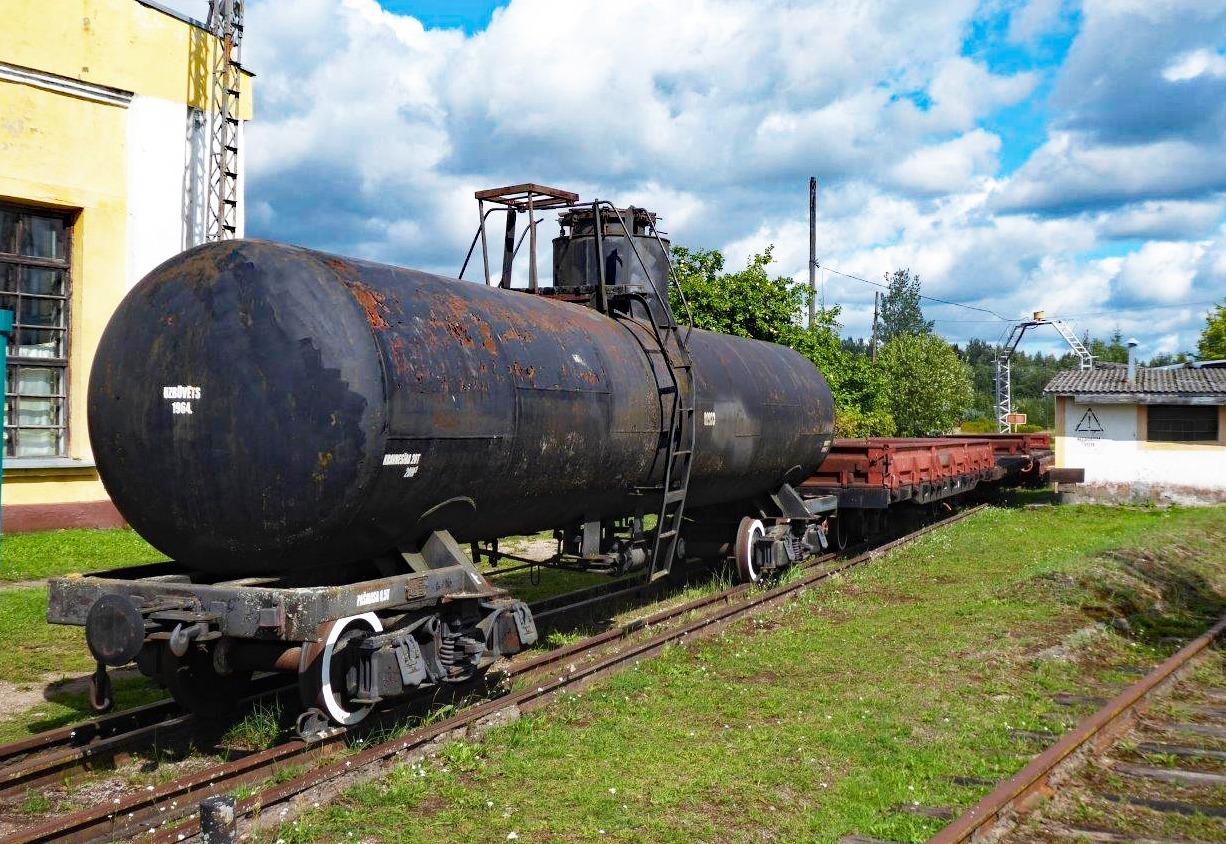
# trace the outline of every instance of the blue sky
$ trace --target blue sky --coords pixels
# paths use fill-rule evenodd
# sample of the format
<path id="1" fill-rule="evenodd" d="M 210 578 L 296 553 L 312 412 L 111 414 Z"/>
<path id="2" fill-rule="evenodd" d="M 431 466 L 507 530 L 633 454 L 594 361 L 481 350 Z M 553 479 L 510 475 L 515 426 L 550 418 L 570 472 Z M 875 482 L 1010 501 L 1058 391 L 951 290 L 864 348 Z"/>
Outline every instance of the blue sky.
<path id="1" fill-rule="evenodd" d="M 489 23 L 494 10 L 505 6 L 506 2 L 481 2 L 477 0 L 437 0 L 437 2 L 420 2 L 393 0 L 382 3 L 383 8 L 396 14 L 413 16 L 429 28 L 458 28 L 470 35 L 485 28 Z"/>
<path id="2" fill-rule="evenodd" d="M 876 280 L 899 266 L 919 274 L 926 293 L 1018 319 L 1040 308 L 1098 336 L 1137 336 L 1144 356 L 1193 348 L 1209 302 L 1226 299 L 1226 4 L 1191 0 L 759 0 L 422 2 L 359 0 L 248 0 L 244 60 L 256 73 L 256 117 L 246 134 L 248 234 L 455 275 L 474 230 L 476 189 L 531 180 L 658 211 L 676 243 L 722 250 L 733 268 L 772 244 L 778 274 L 807 276 L 807 177 L 820 178 L 819 260 L 827 302 L 841 306 L 845 334 L 865 335 L 871 318 L 873 287 L 848 276 Z M 1009 323 L 932 301 L 925 310 L 949 340 L 996 339 Z"/>

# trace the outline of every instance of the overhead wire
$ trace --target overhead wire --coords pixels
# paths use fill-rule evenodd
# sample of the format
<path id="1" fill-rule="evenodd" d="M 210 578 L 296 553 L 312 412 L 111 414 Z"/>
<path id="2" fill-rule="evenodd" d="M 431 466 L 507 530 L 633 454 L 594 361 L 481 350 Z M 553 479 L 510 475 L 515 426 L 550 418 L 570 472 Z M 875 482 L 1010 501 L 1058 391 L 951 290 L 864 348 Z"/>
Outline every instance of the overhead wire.
<path id="1" fill-rule="evenodd" d="M 1117 308 L 1111 311 L 1106 311 L 1070 314 L 1062 314 L 1063 318 L 1070 319 L 1117 315 L 1122 313 L 1141 312 L 1153 310 L 1174 309 L 1218 304 L 1217 300 L 1199 300 L 1188 302 L 1160 305 L 1128 307 Z M 1014 318 L 1006 317 L 990 309 L 919 293 L 919 299 L 926 300 L 987 314 L 993 317 L 995 321 L 1010 323 L 1021 321 L 1022 317 Z M 871 280 L 824 265 L 823 269 L 841 276 L 883 289 L 890 289 L 888 284 Z M 961 321 L 936 318 L 934 321 L 949 323 L 976 323 L 989 324 L 989 320 L 975 321 Z"/>
<path id="2" fill-rule="evenodd" d="M 1016 322 L 1014 318 L 1006 317 L 996 312 L 986 308 L 970 305 L 965 303 L 948 300 L 919 293 L 919 298 L 947 305 L 988 314 L 1001 322 Z M 872 281 L 856 275 L 844 272 L 828 266 L 824 266 L 828 271 L 844 277 L 862 282 L 880 288 L 889 289 L 889 285 L 879 282 Z"/>

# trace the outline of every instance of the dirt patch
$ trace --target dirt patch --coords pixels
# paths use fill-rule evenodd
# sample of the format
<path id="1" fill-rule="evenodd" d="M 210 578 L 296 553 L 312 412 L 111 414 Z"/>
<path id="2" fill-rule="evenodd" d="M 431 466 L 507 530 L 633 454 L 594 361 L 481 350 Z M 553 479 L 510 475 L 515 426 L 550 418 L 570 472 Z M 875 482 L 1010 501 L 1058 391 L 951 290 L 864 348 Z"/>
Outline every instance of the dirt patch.
<path id="1" fill-rule="evenodd" d="M 506 540 L 500 543 L 500 550 L 537 561 L 544 561 L 553 557 L 557 548 L 557 541 L 551 537 L 532 536 L 534 537 L 522 537 Z M 503 565 L 513 564 L 513 561 L 504 561 Z"/>
<path id="2" fill-rule="evenodd" d="M 0 680 L 0 712 L 5 713 L 0 717 L 0 721 L 10 721 L 20 717 L 29 710 L 45 702 L 88 693 L 89 675 L 65 678 L 57 674 L 45 675 L 31 683 L 16 684 Z M 112 669 L 110 673 L 113 680 L 139 676 L 135 669 Z"/>

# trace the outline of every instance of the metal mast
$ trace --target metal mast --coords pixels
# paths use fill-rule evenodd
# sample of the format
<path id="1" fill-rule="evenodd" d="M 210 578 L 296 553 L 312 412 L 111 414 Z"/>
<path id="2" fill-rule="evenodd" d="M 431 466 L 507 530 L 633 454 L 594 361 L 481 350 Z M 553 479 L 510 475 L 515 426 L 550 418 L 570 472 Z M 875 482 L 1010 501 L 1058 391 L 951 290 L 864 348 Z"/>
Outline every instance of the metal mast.
<path id="1" fill-rule="evenodd" d="M 1032 319 L 1016 323 L 1011 327 L 1009 335 L 997 354 L 995 379 L 996 411 L 999 432 L 1006 433 L 1010 431 L 1008 417 L 1012 412 L 1011 387 L 1011 359 L 1027 329 L 1044 325 L 1051 325 L 1060 333 L 1062 337 L 1079 357 L 1079 369 L 1086 370 L 1093 368 L 1093 356 L 1077 337 L 1070 326 L 1062 320 L 1054 318 L 1050 319 L 1046 318 L 1043 311 L 1035 311 Z"/>
<path id="2" fill-rule="evenodd" d="M 213 74 L 213 89 L 211 99 L 211 125 L 209 203 L 206 226 L 206 241 L 230 239 L 236 236 L 238 224 L 238 155 L 240 76 L 240 46 L 243 30 L 243 0 L 210 0 L 208 27 L 217 40 Z"/>

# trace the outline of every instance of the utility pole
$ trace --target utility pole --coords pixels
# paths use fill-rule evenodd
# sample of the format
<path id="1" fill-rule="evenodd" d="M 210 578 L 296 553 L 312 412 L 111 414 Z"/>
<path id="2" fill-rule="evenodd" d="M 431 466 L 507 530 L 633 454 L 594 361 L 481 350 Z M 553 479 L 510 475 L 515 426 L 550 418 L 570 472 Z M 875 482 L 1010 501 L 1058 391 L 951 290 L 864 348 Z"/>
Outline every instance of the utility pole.
<path id="1" fill-rule="evenodd" d="M 811 330 L 815 324 L 817 291 L 816 286 L 816 269 L 817 265 L 816 248 L 817 177 L 811 176 L 809 183 L 809 277 L 809 292 L 808 324 Z"/>
<path id="2" fill-rule="evenodd" d="M 874 308 L 870 346 L 870 355 L 872 361 L 876 362 L 878 324 L 879 312 L 879 301 L 880 295 L 879 291 L 874 291 Z"/>

